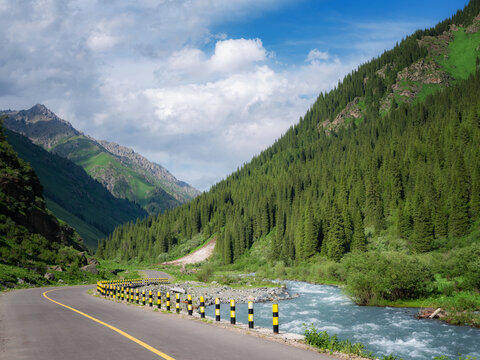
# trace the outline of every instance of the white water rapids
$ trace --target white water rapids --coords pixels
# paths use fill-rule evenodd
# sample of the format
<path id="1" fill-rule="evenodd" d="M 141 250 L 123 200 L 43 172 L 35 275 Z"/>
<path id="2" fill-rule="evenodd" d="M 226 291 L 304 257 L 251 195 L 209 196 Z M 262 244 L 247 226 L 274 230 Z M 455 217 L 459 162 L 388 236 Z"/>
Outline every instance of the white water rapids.
<path id="1" fill-rule="evenodd" d="M 300 297 L 279 302 L 280 331 L 304 334 L 304 324 L 308 325 L 312 324 L 320 331 L 326 330 L 330 335 L 337 334 L 340 339 L 349 339 L 353 342 L 360 342 L 366 345 L 367 349 L 377 356 L 393 354 L 404 359 L 414 359 L 429 360 L 436 356 L 446 355 L 451 359 L 458 359 L 458 355 L 476 357 L 480 360 L 480 329 L 450 325 L 438 320 L 419 320 L 414 317 L 419 309 L 380 307 L 362 307 L 356 305 L 336 287 L 323 285 L 314 285 L 302 282 L 286 281 L 287 288 L 290 293 L 298 293 Z M 272 328 L 272 308 L 271 303 L 255 304 L 254 322 L 256 326 Z M 237 322 L 247 323 L 247 304 L 236 304 Z M 221 319 L 229 319 L 229 306 L 221 304 Z M 206 312 L 207 316 L 214 317 L 214 307 L 207 307 Z"/>

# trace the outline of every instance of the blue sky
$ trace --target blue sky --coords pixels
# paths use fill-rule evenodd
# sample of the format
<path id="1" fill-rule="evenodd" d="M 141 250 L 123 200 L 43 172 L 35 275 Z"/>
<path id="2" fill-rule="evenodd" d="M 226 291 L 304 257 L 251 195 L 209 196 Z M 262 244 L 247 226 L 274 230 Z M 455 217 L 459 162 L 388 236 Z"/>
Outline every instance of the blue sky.
<path id="1" fill-rule="evenodd" d="M 41 102 L 85 134 L 131 147 L 137 152 L 164 166 L 178 178 L 202 190 L 206 190 L 270 145 L 304 114 L 320 92 L 331 90 L 340 79 L 359 65 L 380 54 L 417 29 L 429 27 L 450 16 L 467 3 L 463 0 L 386 1 L 282 0 L 140 0 L 134 1 L 112 0 L 0 0 L 0 20 L 2 24 L 0 35 L 0 109 L 25 109 Z"/>

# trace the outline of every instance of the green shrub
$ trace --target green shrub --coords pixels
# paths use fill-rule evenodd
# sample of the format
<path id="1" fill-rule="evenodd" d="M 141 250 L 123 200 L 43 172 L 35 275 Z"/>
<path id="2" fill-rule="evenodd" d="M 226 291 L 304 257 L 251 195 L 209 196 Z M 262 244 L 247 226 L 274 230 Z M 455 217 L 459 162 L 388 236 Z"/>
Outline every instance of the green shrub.
<path id="1" fill-rule="evenodd" d="M 352 253 L 345 256 L 342 262 L 345 267 L 346 275 L 346 290 L 357 303 L 363 305 L 373 305 L 379 300 L 386 300 L 393 301 L 403 299 L 411 299 L 426 296 L 432 292 L 433 275 L 431 269 L 416 255 L 410 255 L 400 252 L 371 252 L 367 253 Z"/>
<path id="2" fill-rule="evenodd" d="M 214 271 L 213 266 L 209 264 L 205 264 L 196 275 L 197 280 L 203 282 L 208 282 Z"/>
<path id="3" fill-rule="evenodd" d="M 353 343 L 349 340 L 339 340 L 336 335 L 331 336 L 325 331 L 320 332 L 312 325 L 307 328 L 304 324 L 305 328 L 304 334 L 306 343 L 325 351 L 335 352 L 339 352 L 361 356 L 371 358 L 372 354 L 366 350 L 365 344 L 359 343 Z"/>

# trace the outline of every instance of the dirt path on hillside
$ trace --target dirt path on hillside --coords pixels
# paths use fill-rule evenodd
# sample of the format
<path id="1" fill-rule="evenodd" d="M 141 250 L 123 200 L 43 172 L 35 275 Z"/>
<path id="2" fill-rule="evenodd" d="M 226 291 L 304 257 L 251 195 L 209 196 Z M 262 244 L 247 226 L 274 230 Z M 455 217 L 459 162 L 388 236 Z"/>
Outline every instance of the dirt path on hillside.
<path id="1" fill-rule="evenodd" d="M 214 238 L 204 246 L 196 251 L 183 257 L 179 259 L 167 262 L 162 263 L 162 265 L 181 265 L 198 263 L 207 259 L 213 254 L 214 249 L 216 242 L 216 238 Z"/>

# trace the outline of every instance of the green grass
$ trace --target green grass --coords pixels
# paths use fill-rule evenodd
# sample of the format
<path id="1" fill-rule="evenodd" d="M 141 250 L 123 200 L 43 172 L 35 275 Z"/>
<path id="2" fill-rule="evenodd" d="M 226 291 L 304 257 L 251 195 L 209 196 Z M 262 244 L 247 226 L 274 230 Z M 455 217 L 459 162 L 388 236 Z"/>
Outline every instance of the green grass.
<path id="1" fill-rule="evenodd" d="M 85 245 L 89 248 L 96 248 L 98 244 L 98 239 L 104 238 L 106 235 L 96 228 L 69 212 L 52 200 L 48 198 L 45 198 L 45 202 L 47 207 L 55 216 L 68 224 L 74 228 L 79 234 L 83 238 Z"/>
<path id="2" fill-rule="evenodd" d="M 480 54 L 476 49 L 480 43 L 480 32 L 472 34 L 467 34 L 464 28 L 460 28 L 458 31 L 454 32 L 454 40 L 449 45 L 449 51 L 448 56 L 446 59 L 442 56 L 436 58 L 438 62 L 444 69 L 447 72 L 457 80 L 469 78 L 467 77 L 475 71 L 476 59 Z"/>
<path id="3" fill-rule="evenodd" d="M 90 175 L 99 172 L 99 168 L 104 170 L 109 169 L 115 171 L 117 178 L 124 177 L 127 181 L 129 186 L 126 191 L 131 190 L 133 197 L 126 193 L 127 197 L 138 202 L 144 206 L 147 202 L 149 195 L 155 190 L 155 186 L 146 182 L 144 178 L 134 171 L 121 163 L 110 155 L 105 153 L 99 153 L 87 158 L 85 158 L 81 161 L 77 162 L 77 164 L 83 167 Z"/>
<path id="4" fill-rule="evenodd" d="M 422 90 L 418 93 L 414 103 L 420 103 L 425 101 L 426 97 L 440 90 L 445 87 L 443 85 L 435 84 L 422 84 Z"/>

